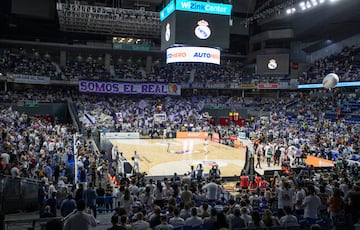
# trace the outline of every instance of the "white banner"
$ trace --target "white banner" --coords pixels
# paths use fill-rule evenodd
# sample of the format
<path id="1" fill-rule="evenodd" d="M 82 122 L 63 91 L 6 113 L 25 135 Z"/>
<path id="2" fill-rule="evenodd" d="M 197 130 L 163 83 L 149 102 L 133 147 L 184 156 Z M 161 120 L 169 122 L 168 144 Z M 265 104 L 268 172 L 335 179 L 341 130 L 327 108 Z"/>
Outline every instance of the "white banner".
<path id="1" fill-rule="evenodd" d="M 220 50 L 214 48 L 202 47 L 175 47 L 171 48 L 168 48 L 166 52 L 167 52 L 167 57 L 166 62 L 168 63 L 189 62 L 196 62 L 205 63 L 220 64 Z"/>
<path id="2" fill-rule="evenodd" d="M 108 139 L 138 139 L 140 138 L 140 134 L 137 132 L 107 132 L 109 133 L 105 133 L 105 138 Z"/>
<path id="3" fill-rule="evenodd" d="M 12 81 L 16 83 L 31 84 L 41 84 L 46 85 L 50 84 L 50 77 L 41 76 L 27 75 L 17 74 L 13 74 L 8 77 L 8 80 Z"/>

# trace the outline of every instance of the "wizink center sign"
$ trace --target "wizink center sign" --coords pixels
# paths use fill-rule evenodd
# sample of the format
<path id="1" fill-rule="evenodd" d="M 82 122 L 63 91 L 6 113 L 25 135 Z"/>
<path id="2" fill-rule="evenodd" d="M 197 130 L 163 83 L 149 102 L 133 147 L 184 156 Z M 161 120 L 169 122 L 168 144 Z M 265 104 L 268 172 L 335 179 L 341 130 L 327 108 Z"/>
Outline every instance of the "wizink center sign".
<path id="1" fill-rule="evenodd" d="M 82 92 L 95 93 L 118 94 L 131 94 L 164 95 L 181 95 L 181 85 L 172 83 L 136 83 L 114 82 L 109 82 L 89 81 L 83 80 L 79 82 L 79 91 Z"/>
<path id="2" fill-rule="evenodd" d="M 232 5 L 228 4 L 224 4 L 205 2 L 192 1 L 184 0 L 178 0 L 174 1 L 176 2 L 175 4 L 173 0 L 160 12 L 160 21 L 162 21 L 166 18 L 172 13 L 176 10 L 181 11 L 186 11 L 198 13 L 203 13 L 221 15 L 231 15 L 231 13 Z"/>
<path id="3" fill-rule="evenodd" d="M 223 15 L 230 15 L 231 11 L 232 5 L 227 4 L 223 4 L 206 2 L 191 1 L 183 0 L 177 0 L 176 3 L 176 10 L 185 11 L 195 12 L 200 13 L 216 14 Z"/>

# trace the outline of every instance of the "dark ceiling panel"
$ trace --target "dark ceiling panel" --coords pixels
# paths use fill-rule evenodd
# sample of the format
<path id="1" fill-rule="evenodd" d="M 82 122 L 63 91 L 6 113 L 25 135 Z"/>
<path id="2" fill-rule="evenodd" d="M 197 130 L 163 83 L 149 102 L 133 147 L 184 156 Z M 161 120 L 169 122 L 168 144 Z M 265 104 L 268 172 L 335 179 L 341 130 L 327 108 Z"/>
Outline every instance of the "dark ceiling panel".
<path id="1" fill-rule="evenodd" d="M 256 0 L 240 0 L 242 1 L 237 0 L 233 0 L 232 2 L 233 8 L 233 12 L 235 13 L 252 14 L 254 13 L 255 6 L 256 4 Z"/>
<path id="2" fill-rule="evenodd" d="M 293 15 L 288 16 L 282 15 L 270 20 L 263 20 L 260 24 L 262 30 L 270 30 L 284 28 L 290 28 L 294 29 L 295 37 L 296 39 L 308 42 L 321 40 L 322 39 L 330 39 L 339 40 L 360 32 L 360 0 L 344 0 L 332 4 L 324 5 L 302 12 L 298 12 Z"/>

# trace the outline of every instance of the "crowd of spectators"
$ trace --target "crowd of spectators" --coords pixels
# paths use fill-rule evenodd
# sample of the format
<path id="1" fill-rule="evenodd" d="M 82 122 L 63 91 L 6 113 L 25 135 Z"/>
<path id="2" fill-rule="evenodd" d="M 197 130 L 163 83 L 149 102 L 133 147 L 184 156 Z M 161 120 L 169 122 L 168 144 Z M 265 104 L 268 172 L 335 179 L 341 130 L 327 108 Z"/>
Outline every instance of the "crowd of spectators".
<path id="1" fill-rule="evenodd" d="M 240 186 L 239 190 L 230 194 L 225 192 L 223 180 L 212 177 L 205 178 L 201 167 L 191 169 L 181 178 L 174 173 L 173 177 L 160 179 L 156 181 L 144 178 L 140 173 L 127 178 L 120 174 L 118 187 L 109 186 L 105 188 L 100 185 L 95 188 L 92 183 L 86 188 L 80 187 L 68 195 L 67 199 L 62 202 L 61 210 L 67 208 L 64 202 L 80 203 L 85 200 L 86 207 L 96 206 L 98 208 L 93 211 L 94 218 L 98 213 L 107 212 L 114 212 L 111 221 L 114 226 L 121 226 L 125 229 L 245 229 L 252 229 L 281 227 L 286 228 L 298 226 L 315 228 L 321 225 L 323 229 L 341 229 L 345 227 L 350 229 L 358 225 L 360 189 L 358 180 L 353 171 L 346 164 L 340 167 L 335 167 L 329 172 L 318 172 L 309 166 L 298 173 L 292 172 L 287 176 L 281 176 L 275 173 L 268 181 L 260 176 L 256 176 L 245 182 L 240 181 Z M 88 194 L 95 194 L 92 199 Z M 71 211 L 75 209 L 74 204 Z"/>
<path id="2" fill-rule="evenodd" d="M 208 125 L 207 121 L 208 119 L 202 116 L 201 111 L 204 105 L 205 101 L 200 98 L 192 98 L 152 97 L 143 98 L 139 97 L 123 97 L 93 96 L 84 94 L 77 98 L 75 102 L 77 106 L 80 119 L 85 126 L 90 126 L 100 131 L 106 130 L 111 131 L 115 130 L 125 132 L 130 132 L 134 131 L 139 132 L 144 135 L 148 135 L 151 130 L 158 129 L 158 133 L 162 129 L 166 128 L 173 131 L 180 130 L 183 125 L 188 125 L 197 130 L 204 130 Z M 155 114 L 166 114 L 166 120 L 154 120 Z"/>
<path id="3" fill-rule="evenodd" d="M 110 80 L 110 74 L 109 70 L 106 69 L 104 63 L 95 59 L 91 58 L 87 58 L 86 60 L 69 60 L 67 61 L 65 66 L 62 67 L 62 72 L 66 78 L 66 79 L 71 80 L 84 80 L 82 79 L 101 80 L 106 81 Z"/>
<path id="4" fill-rule="evenodd" d="M 114 66 L 115 76 L 111 78 L 119 81 L 129 81 L 127 80 L 134 81 L 145 81 L 144 72 L 144 71 L 141 66 L 140 66 L 136 63 L 115 63 Z"/>
<path id="5" fill-rule="evenodd" d="M 72 144 L 72 135 L 74 128 L 70 125 L 56 124 L 48 117 L 31 117 L 24 113 L 14 112 L 11 107 L 1 110 L 1 156 L 1 173 L 16 177 L 25 177 L 38 180 L 42 179 L 47 182 L 51 181 L 57 183 L 60 177 L 65 175 L 72 180 L 74 178 L 68 175 L 74 175 L 73 170 L 69 167 L 68 162 L 69 158 L 72 158 L 73 153 Z"/>
<path id="6" fill-rule="evenodd" d="M 31 88 L 29 89 L 25 89 L 20 92 L 18 91 L 11 91 L 1 92 L 0 95 L 0 101 L 4 103 L 17 103 L 21 102 L 32 101 L 40 103 L 46 103 L 65 102 L 71 95 L 70 91 L 57 90 L 57 91 L 50 89 L 35 89 Z"/>
<path id="7" fill-rule="evenodd" d="M 187 83 L 190 81 L 191 71 L 195 68 L 193 65 L 189 65 L 178 63 L 180 64 L 170 64 L 163 66 L 161 66 L 158 64 L 153 65 L 151 73 L 147 73 L 147 78 L 149 78 L 151 82 L 152 81 L 159 82 L 182 82 Z"/>
<path id="8" fill-rule="evenodd" d="M 353 46 L 351 47 L 345 47 L 340 53 L 316 60 L 314 64 L 310 67 L 308 71 L 303 73 L 299 78 L 299 82 L 303 84 L 306 83 L 322 83 L 323 78 L 330 73 L 336 73 L 339 77 L 341 82 L 354 81 L 359 81 L 360 77 L 360 63 L 359 54 L 360 48 Z"/>
<path id="9" fill-rule="evenodd" d="M 288 226 L 289 223 L 302 225 L 340 223 L 353 225 L 359 216 L 356 208 L 359 204 L 358 164 L 350 160 L 359 153 L 359 125 L 348 125 L 342 119 L 332 122 L 324 119 L 324 109 L 346 99 L 346 95 L 336 93 L 330 98 L 326 97 L 313 101 L 308 94 L 291 94 L 288 99 L 278 100 L 261 100 L 260 106 L 265 107 L 270 105 L 274 108 L 267 119 L 257 119 L 249 122 L 247 128 L 211 126 L 207 117 L 200 112 L 206 103 L 221 103 L 239 100 L 234 98 L 201 96 L 186 98 L 154 98 L 118 97 L 76 94 L 73 99 L 77 105 L 79 116 L 100 123 L 92 124 L 101 128 L 103 132 L 114 128 L 120 131 L 138 131 L 144 133 L 153 128 L 154 114 L 163 113 L 167 115 L 163 125 L 178 131 L 206 131 L 212 129 L 223 137 L 243 131 L 248 133 L 255 144 L 253 155 L 260 158 L 260 164 L 286 163 L 291 167 L 305 167 L 299 175 L 290 170 L 289 175 L 284 177 L 275 174 L 264 186 L 259 179 L 255 185 L 250 183 L 238 192 L 230 196 L 225 193 L 222 181 L 203 177 L 202 168 L 192 169 L 181 178 L 177 176 L 155 182 L 147 179 L 140 173 L 128 178 L 120 173 L 118 189 L 106 183 L 107 173 L 113 173 L 103 154 L 99 153 L 86 141 L 80 141 L 76 144 L 80 162 L 78 182 L 89 184 L 86 188 L 70 189 L 64 185 L 74 183 L 75 173 L 68 163 L 73 156 L 72 139 L 75 131 L 71 125 L 61 125 L 42 118 L 32 118 L 8 108 L 1 111 L 1 168 L 3 173 L 16 177 L 23 176 L 44 181 L 43 192 L 39 192 L 39 200 L 47 214 L 55 212 L 52 203 L 61 203 L 64 198 L 79 200 L 84 199 L 87 207 L 92 208 L 95 215 L 100 211 L 111 211 L 115 208 L 115 214 L 123 225 L 135 229 L 154 228 L 158 225 L 181 225 L 194 227 L 200 225 L 218 229 L 225 228 L 260 226 Z M 303 165 L 301 159 L 302 155 L 312 155 L 338 161 L 332 172 L 317 172 Z M 22 97 L 27 98 L 42 98 L 41 91 L 35 94 L 14 92 L 8 95 L 8 100 L 18 100 Z M 87 196 L 91 191 L 95 191 L 96 196 L 110 195 L 111 199 L 95 199 L 96 205 L 92 203 L 91 195 Z M 296 104 L 284 109 L 291 101 Z M 277 151 L 281 160 L 276 162 Z M 343 218 L 352 218 L 342 222 Z M 105 117 L 111 120 L 100 120 Z"/>
<path id="10" fill-rule="evenodd" d="M 83 79 L 108 81 L 112 80 L 119 81 L 140 81 L 163 82 L 177 82 L 204 85 L 208 87 L 216 83 L 227 84 L 253 84 L 266 82 L 267 83 L 276 83 L 281 79 L 270 77 L 262 78 L 253 74 L 244 72 L 240 63 L 234 63 L 229 61 L 222 65 L 204 64 L 195 63 L 191 64 L 169 64 L 165 65 L 155 61 L 149 71 L 145 71 L 145 67 L 141 62 L 123 61 L 110 64 L 109 68 L 105 68 L 104 58 L 94 58 L 90 56 L 86 58 L 80 56 L 68 58 L 64 66 L 60 66 L 60 63 L 53 63 L 50 56 L 42 55 L 38 52 L 21 49 L 17 50 L 13 49 L 3 49 L 0 61 L 0 73 L 18 74 L 49 77 L 54 80 L 83 80 Z"/>
<path id="11" fill-rule="evenodd" d="M 7 73 L 9 72 L 15 74 L 27 75 L 38 76 L 47 76 L 53 78 L 59 77 L 57 71 L 56 73 L 56 68 L 49 59 L 46 59 L 40 56 L 39 52 L 29 52 L 29 53 L 24 50 L 20 49 L 15 51 L 11 50 L 5 49 L 0 57 L 0 73 Z"/>
<path id="12" fill-rule="evenodd" d="M 289 116 L 283 108 L 276 112 L 272 112 L 268 120 L 257 120 L 252 123 L 252 130 L 248 129 L 250 137 L 254 140 L 260 140 L 255 146 L 254 154 L 260 156 L 261 163 L 265 160 L 271 164 L 289 163 L 290 168 L 296 166 L 304 168 L 299 174 L 290 170 L 288 176 L 273 175 L 265 186 L 260 181 L 254 178 L 253 184 L 249 183 L 241 190 L 232 197 L 225 197 L 222 182 L 204 178 L 197 180 L 196 173 L 202 175 L 201 167 L 184 175 L 182 179 L 175 177 L 161 180 L 156 183 L 139 179 L 135 176 L 129 179 L 121 178 L 119 191 L 114 189 L 115 200 L 119 199 L 115 215 L 121 220 L 119 224 L 136 229 L 163 227 L 171 228 L 179 225 L 195 227 L 200 226 L 212 229 L 243 227 L 251 228 L 256 227 L 290 226 L 299 225 L 309 226 L 317 223 L 327 227 L 334 226 L 352 226 L 357 223 L 358 214 L 357 207 L 359 198 L 358 165 L 345 160 L 350 156 L 359 152 L 359 126 L 348 125 L 343 121 L 331 122 L 323 119 L 323 110 L 345 95 L 337 95 L 332 98 L 324 98 L 314 102 L 307 95 L 295 94 L 291 97 L 299 97 L 294 109 L 290 112 L 297 113 L 295 117 Z M 318 172 L 302 164 L 302 156 L 307 154 L 338 161 L 336 165 L 331 171 Z M 286 104 L 284 99 L 278 106 L 273 100 L 267 102 L 280 109 Z M 241 129 L 219 127 L 220 130 L 226 130 L 236 133 Z M 338 160 L 335 155 L 331 151 L 338 151 Z M 274 158 L 279 151 L 279 162 Z M 189 194 L 192 202 L 187 203 Z"/>
<path id="13" fill-rule="evenodd" d="M 262 77 L 245 71 L 239 63 L 228 62 L 222 65 L 202 64 L 175 64 L 165 65 L 155 62 L 149 72 L 145 71 L 145 67 L 140 63 L 125 62 L 117 63 L 113 63 L 113 72 L 110 68 L 106 68 L 103 59 L 96 59 L 89 56 L 88 58 L 68 58 L 66 65 L 56 69 L 56 64 L 51 62 L 51 59 L 41 55 L 37 52 L 28 52 L 23 49 L 16 50 L 12 49 L 3 49 L 0 61 L 0 72 L 18 74 L 37 76 L 46 76 L 56 80 L 70 80 L 89 79 L 96 80 L 137 81 L 170 82 L 178 82 L 202 85 L 208 87 L 218 83 L 230 85 L 236 84 L 278 83 L 284 78 L 278 77 Z M 342 82 L 359 80 L 360 70 L 360 64 L 358 56 L 359 52 L 359 48 L 353 46 L 344 48 L 340 53 L 324 58 L 318 60 L 305 72 L 299 78 L 299 83 L 303 84 L 312 83 L 321 83 L 323 78 L 329 73 L 334 72 L 339 75 Z"/>

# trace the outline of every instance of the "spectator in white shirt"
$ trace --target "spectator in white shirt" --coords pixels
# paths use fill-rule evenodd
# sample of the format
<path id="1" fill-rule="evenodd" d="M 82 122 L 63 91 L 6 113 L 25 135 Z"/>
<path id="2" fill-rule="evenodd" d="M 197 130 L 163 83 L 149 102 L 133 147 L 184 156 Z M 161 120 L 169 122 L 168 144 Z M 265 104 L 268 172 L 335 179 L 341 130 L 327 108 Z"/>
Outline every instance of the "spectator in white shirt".
<path id="1" fill-rule="evenodd" d="M 203 186 L 202 189 L 204 191 L 206 191 L 206 197 L 208 200 L 209 201 L 215 201 L 217 197 L 218 190 L 218 186 L 215 182 L 215 180 L 212 180 L 212 181 Z"/>
<path id="2" fill-rule="evenodd" d="M 78 201 L 77 202 L 77 212 L 69 217 L 66 221 L 65 221 L 63 230 L 67 230 L 80 229 L 89 230 L 97 225 L 96 220 L 91 214 L 87 214 L 85 211 L 85 204 L 84 200 L 80 200 Z"/>
<path id="3" fill-rule="evenodd" d="M 319 197 L 315 194 L 315 190 L 314 186 L 308 186 L 307 191 L 308 191 L 308 195 L 304 198 L 303 204 L 304 208 L 304 218 L 307 219 L 310 224 L 311 224 L 315 223 L 318 218 L 318 212 L 321 205 L 321 201 Z"/>

